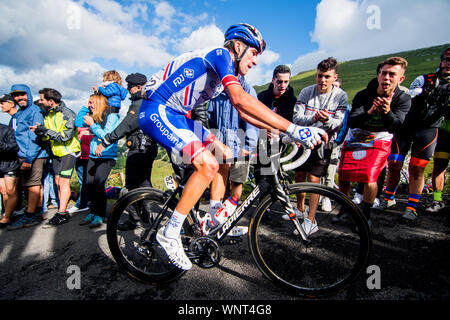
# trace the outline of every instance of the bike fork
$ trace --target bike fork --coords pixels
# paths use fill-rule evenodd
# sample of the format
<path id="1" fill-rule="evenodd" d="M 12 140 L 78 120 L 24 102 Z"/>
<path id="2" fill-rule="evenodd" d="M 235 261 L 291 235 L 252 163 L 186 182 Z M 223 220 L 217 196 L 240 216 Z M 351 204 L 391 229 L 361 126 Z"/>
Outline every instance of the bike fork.
<path id="1" fill-rule="evenodd" d="M 302 239 L 303 243 L 305 243 L 309 242 L 308 238 L 300 223 L 296 217 L 296 215 L 294 211 L 294 209 L 289 198 L 287 187 L 283 188 L 283 187 L 278 178 L 278 177 L 275 176 L 275 188 L 274 186 L 275 195 L 282 205 L 288 214 L 296 229 L 299 233 Z"/>

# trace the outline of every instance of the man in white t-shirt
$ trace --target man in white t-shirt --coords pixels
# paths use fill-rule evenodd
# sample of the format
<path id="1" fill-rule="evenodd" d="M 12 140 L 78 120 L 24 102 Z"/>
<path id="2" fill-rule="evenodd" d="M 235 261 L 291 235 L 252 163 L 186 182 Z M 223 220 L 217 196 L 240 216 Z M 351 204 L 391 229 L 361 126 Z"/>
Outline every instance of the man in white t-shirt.
<path id="1" fill-rule="evenodd" d="M 343 123 L 348 103 L 348 99 L 347 95 L 344 91 L 333 84 L 338 78 L 337 70 L 339 64 L 335 58 L 331 57 L 320 62 L 317 67 L 316 78 L 316 84 L 307 87 L 302 90 L 299 95 L 294 110 L 293 122 L 298 125 L 317 127 L 326 131 L 329 137 L 328 143 L 319 148 L 314 149 L 308 160 L 301 166 L 296 169 L 295 174 L 295 182 L 303 182 L 307 180 L 314 183 L 320 183 L 320 178 L 326 175 L 331 156 L 333 145 L 336 135 Z M 309 203 L 309 212 L 306 212 L 305 205 L 305 194 L 297 194 L 297 205 L 300 212 L 304 217 L 303 228 L 308 235 L 318 231 L 317 223 L 314 219 L 319 199 L 319 195 L 311 195 Z"/>

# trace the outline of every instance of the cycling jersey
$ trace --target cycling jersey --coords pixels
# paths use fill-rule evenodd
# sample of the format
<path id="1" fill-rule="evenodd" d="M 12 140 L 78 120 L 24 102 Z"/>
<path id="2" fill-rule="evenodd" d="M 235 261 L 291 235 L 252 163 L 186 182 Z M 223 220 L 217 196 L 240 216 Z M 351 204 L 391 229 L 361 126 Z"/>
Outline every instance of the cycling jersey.
<path id="1" fill-rule="evenodd" d="M 207 101 L 219 95 L 223 90 L 223 88 L 231 84 L 239 84 L 238 79 L 234 75 L 234 66 L 229 51 L 224 48 L 217 48 L 212 50 L 205 49 L 186 53 L 180 56 L 171 62 L 159 72 L 153 75 L 145 85 L 143 89 L 146 99 L 162 104 L 184 113 L 191 111 L 194 107 Z"/>
<path id="2" fill-rule="evenodd" d="M 139 125 L 143 131 L 172 153 L 176 152 L 189 154 L 191 160 L 216 139 L 206 128 L 200 126 L 198 130 L 194 130 L 197 125 L 193 121 L 185 116 L 195 107 L 219 95 L 225 87 L 235 84 L 241 85 L 234 74 L 234 65 L 229 51 L 224 48 L 198 50 L 183 54 L 169 63 L 159 72 L 150 77 L 143 89 L 144 96 L 139 115 Z"/>

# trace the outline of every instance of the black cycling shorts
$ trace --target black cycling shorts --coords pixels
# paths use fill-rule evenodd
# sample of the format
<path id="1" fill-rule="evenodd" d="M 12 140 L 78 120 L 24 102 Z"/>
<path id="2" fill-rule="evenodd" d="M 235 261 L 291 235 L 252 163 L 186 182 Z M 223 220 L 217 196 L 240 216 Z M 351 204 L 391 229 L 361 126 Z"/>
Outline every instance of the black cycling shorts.
<path id="1" fill-rule="evenodd" d="M 53 160 L 53 167 L 55 176 L 59 176 L 63 178 L 71 178 L 76 162 L 77 158 L 76 156 L 72 154 L 68 154 L 68 155 L 61 157 L 54 157 Z"/>
<path id="2" fill-rule="evenodd" d="M 391 153 L 388 159 L 403 162 L 410 149 L 411 151 L 411 164 L 422 167 L 425 167 L 433 155 L 435 150 L 438 134 L 438 128 L 428 128 L 426 129 L 422 129 L 415 132 L 407 132 L 395 134 L 391 146 Z"/>
<path id="3" fill-rule="evenodd" d="M 15 170 L 14 170 L 3 172 L 0 171 L 0 178 L 9 177 L 13 177 L 11 178 L 17 177 L 19 176 L 18 169 L 17 169 Z"/>
<path id="4" fill-rule="evenodd" d="M 447 131 L 443 129 L 439 129 L 438 134 L 438 139 L 435 150 L 434 156 L 435 158 L 446 159 L 446 160 L 450 159 L 450 132 Z"/>
<path id="5" fill-rule="evenodd" d="M 295 169 L 295 172 L 307 172 L 311 174 L 316 177 L 322 177 L 326 175 L 328 167 L 330 163 L 331 155 L 333 147 L 333 143 L 328 142 L 327 144 L 324 144 L 323 151 L 323 157 L 319 156 L 318 148 L 313 149 L 310 156 L 305 163 Z M 293 162 L 299 158 L 302 153 L 300 150 L 293 159 Z"/>

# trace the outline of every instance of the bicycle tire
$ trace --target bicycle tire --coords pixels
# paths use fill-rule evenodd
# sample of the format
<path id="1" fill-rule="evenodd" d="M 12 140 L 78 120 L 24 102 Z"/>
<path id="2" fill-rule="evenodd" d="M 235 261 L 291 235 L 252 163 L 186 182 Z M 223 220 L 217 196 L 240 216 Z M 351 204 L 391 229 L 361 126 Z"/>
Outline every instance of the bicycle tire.
<path id="1" fill-rule="evenodd" d="M 163 206 L 165 198 L 163 192 L 157 189 L 145 187 L 130 191 L 118 200 L 113 207 L 107 223 L 107 238 L 110 251 L 114 259 L 121 269 L 125 271 L 129 276 L 142 282 L 149 283 L 154 285 L 158 284 L 171 282 L 181 277 L 186 271 L 182 270 L 171 264 L 164 251 L 157 242 L 155 237 L 156 231 L 156 226 L 152 225 Z M 119 223 L 128 219 L 132 215 L 137 227 L 133 230 L 119 230 Z M 141 240 L 145 231 L 149 233 L 145 241 Z M 135 212 L 140 209 L 142 212 Z"/>
<path id="2" fill-rule="evenodd" d="M 367 265 L 372 246 L 372 235 L 366 220 L 361 211 L 351 200 L 340 192 L 327 186 L 308 183 L 296 183 L 288 186 L 290 202 L 296 207 L 296 201 L 295 194 L 302 192 L 311 193 L 327 197 L 331 200 L 333 207 L 331 212 L 324 212 L 318 209 L 316 215 L 319 231 L 308 237 L 308 243 L 303 242 L 300 236 L 292 234 L 296 225 L 291 221 L 284 221 L 281 217 L 285 212 L 279 200 L 275 199 L 273 195 L 268 195 L 262 199 L 251 219 L 249 229 L 249 247 L 254 260 L 259 270 L 268 278 L 282 287 L 298 295 L 313 298 L 330 295 L 344 289 L 358 278 Z M 340 223 L 331 223 L 331 219 L 341 208 L 350 215 L 350 224 Z M 351 231 L 355 225 L 360 232 Z"/>

